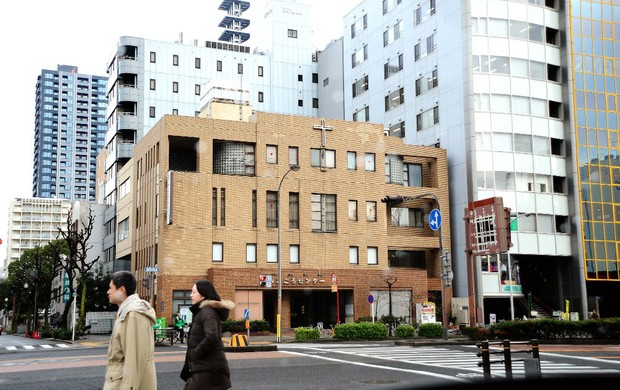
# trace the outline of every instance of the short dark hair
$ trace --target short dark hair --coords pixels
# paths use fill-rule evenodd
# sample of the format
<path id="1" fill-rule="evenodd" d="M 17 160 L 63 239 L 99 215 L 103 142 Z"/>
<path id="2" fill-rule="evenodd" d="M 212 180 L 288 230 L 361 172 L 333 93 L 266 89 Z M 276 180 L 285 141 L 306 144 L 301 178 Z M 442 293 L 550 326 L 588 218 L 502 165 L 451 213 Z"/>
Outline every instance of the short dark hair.
<path id="1" fill-rule="evenodd" d="M 121 287 L 125 287 L 127 296 L 134 294 L 136 290 L 136 280 L 134 276 L 131 272 L 122 270 L 116 272 L 111 275 L 110 279 L 117 289 Z"/>

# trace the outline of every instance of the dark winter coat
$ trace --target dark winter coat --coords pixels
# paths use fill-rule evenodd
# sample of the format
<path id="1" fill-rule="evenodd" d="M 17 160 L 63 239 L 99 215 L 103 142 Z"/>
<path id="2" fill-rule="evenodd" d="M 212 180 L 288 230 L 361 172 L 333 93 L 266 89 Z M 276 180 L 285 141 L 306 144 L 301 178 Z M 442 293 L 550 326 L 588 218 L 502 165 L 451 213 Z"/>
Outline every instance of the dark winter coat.
<path id="1" fill-rule="evenodd" d="M 187 350 L 184 369 L 181 376 L 186 382 L 184 390 L 225 389 L 231 388 L 230 373 L 228 364 L 225 354 L 222 339 L 222 327 L 221 322 L 227 319 L 231 310 L 235 307 L 234 302 L 227 300 L 218 301 L 212 300 L 204 300 L 189 308 L 193 315 L 192 325 L 187 338 Z"/>

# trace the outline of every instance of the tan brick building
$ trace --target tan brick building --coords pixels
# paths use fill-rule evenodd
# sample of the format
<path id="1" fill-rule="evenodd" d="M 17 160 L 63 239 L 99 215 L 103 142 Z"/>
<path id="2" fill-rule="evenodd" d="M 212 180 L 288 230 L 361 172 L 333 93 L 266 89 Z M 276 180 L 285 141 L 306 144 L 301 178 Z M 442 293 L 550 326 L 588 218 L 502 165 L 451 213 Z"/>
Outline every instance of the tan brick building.
<path id="1" fill-rule="evenodd" d="M 155 275 L 152 285 L 140 284 L 138 294 L 152 300 L 159 316 L 170 319 L 180 308 L 190 305 L 189 293 L 194 281 L 204 278 L 212 280 L 223 298 L 235 300 L 237 307 L 232 319 L 243 319 L 244 309 L 249 309 L 251 319 L 265 319 L 275 326 L 277 309 L 277 246 L 281 243 L 282 285 L 282 328 L 353 321 L 372 315 L 367 296 L 374 295 L 378 315 L 387 315 L 386 302 L 392 302 L 393 315 L 415 321 L 415 304 L 433 300 L 441 307 L 440 233 L 428 227 L 428 214 L 435 206 L 432 196 L 410 201 L 391 208 L 381 201 L 388 193 L 411 197 L 431 193 L 440 201 L 443 220 L 443 248 L 450 248 L 450 220 L 446 150 L 404 144 L 400 138 L 385 136 L 383 125 L 335 120 L 326 122 L 314 118 L 256 112 L 248 121 L 240 121 L 166 115 L 149 131 L 135 148 L 132 165 L 131 194 L 134 212 L 118 216 L 117 226 L 130 225 L 131 269 L 140 281 Z M 270 275 L 271 286 L 259 287 L 259 275 Z M 277 226 L 277 196 L 280 189 L 280 235 Z M 157 273 L 144 272 L 146 267 L 157 267 Z M 336 277 L 337 290 L 332 287 L 332 274 Z M 296 171 L 288 170 L 296 164 L 301 168 Z"/>

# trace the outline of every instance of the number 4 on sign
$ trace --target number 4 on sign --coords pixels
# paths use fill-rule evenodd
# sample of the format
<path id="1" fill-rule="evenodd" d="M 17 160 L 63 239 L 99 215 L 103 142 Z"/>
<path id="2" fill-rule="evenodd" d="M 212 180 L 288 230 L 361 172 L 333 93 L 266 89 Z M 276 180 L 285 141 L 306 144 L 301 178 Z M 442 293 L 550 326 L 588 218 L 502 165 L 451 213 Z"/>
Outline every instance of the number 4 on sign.
<path id="1" fill-rule="evenodd" d="M 429 225 L 432 230 L 437 230 L 441 227 L 441 223 L 442 219 L 441 214 L 438 209 L 434 209 L 430 212 L 429 217 Z"/>

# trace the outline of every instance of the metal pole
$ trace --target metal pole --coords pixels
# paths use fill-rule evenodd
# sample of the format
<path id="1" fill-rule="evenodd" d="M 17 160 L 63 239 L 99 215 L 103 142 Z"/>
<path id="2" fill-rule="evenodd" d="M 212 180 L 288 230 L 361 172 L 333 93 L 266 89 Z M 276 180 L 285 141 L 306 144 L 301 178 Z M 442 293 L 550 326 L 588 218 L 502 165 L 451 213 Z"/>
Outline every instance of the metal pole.
<path id="1" fill-rule="evenodd" d="M 515 320 L 514 311 L 513 285 L 512 273 L 511 258 L 510 250 L 508 250 L 506 254 L 507 254 L 507 261 L 509 285 L 509 294 L 510 304 L 511 320 Z M 512 223 L 522 216 L 529 217 L 531 214 L 528 212 L 522 214 L 518 214 L 509 224 L 508 228 L 511 229 Z"/>
<path id="2" fill-rule="evenodd" d="M 76 322 L 75 318 L 76 312 L 76 302 L 77 292 L 77 288 L 74 288 L 73 291 L 73 307 L 72 326 L 72 341 L 76 340 L 75 339 L 75 328 Z"/>
<path id="3" fill-rule="evenodd" d="M 281 186 L 288 173 L 299 170 L 299 165 L 291 165 L 287 171 L 280 180 L 276 196 L 277 196 L 277 245 L 277 281 L 278 285 L 277 300 L 276 334 L 276 342 L 281 343 L 281 325 L 282 303 L 282 281 L 281 274 L 282 276 L 281 257 L 281 232 L 280 209 L 280 192 Z"/>

